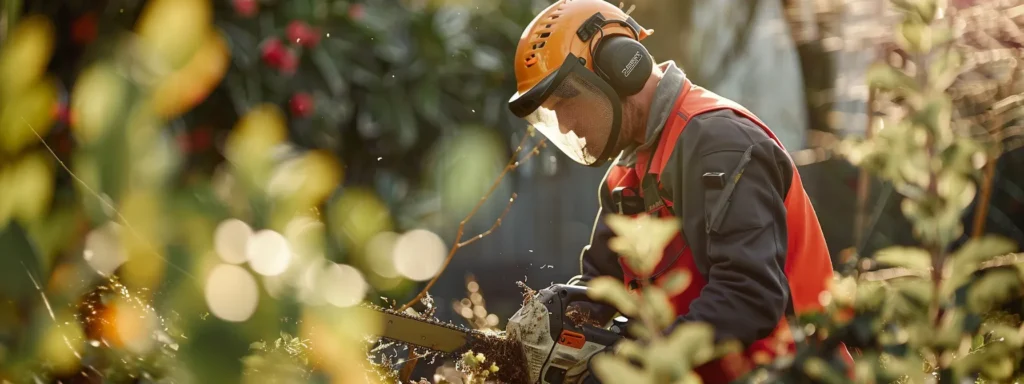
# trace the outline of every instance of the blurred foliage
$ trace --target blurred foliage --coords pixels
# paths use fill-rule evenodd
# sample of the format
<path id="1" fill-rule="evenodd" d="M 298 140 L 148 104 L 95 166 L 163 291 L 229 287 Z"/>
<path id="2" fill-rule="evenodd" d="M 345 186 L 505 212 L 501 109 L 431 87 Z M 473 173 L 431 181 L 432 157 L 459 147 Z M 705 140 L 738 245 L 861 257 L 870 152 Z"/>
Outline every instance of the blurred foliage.
<path id="1" fill-rule="evenodd" d="M 0 250 L 0 379 L 17 382 L 66 380 L 78 376 L 90 381 L 252 381 L 375 382 L 362 336 L 373 332 L 376 322 L 345 310 L 366 298 L 405 295 L 414 283 L 391 264 L 396 243 L 407 253 L 422 245 L 403 238 L 407 229 L 424 228 L 446 235 L 457 223 L 445 216 L 485 189 L 511 151 L 506 138 L 522 126 L 506 112 L 505 102 L 512 91 L 511 55 L 522 29 L 541 1 L 455 1 L 75 0 L 5 2 L 0 60 Z"/>
<path id="2" fill-rule="evenodd" d="M 735 346 L 726 346 L 718 350 L 714 344 L 712 327 L 707 324 L 690 323 L 674 326 L 675 319 L 674 310 L 669 298 L 685 290 L 691 280 L 689 274 L 676 270 L 663 277 L 658 285 L 646 287 L 638 294 L 628 290 L 619 279 L 612 277 L 599 277 L 588 282 L 588 294 L 591 298 L 614 305 L 621 314 L 631 319 L 629 333 L 637 336 L 636 340 L 622 340 L 614 346 L 614 354 L 599 354 L 592 359 L 594 372 L 603 383 L 699 383 L 700 379 L 692 370 L 704 363 L 723 356 Z M 618 235 L 609 241 L 610 248 L 622 257 L 630 268 L 643 276 L 650 276 L 662 258 L 663 250 L 680 231 L 676 218 L 654 218 L 643 214 L 633 218 L 617 215 L 607 217 L 607 224 Z"/>
<path id="3" fill-rule="evenodd" d="M 993 236 L 977 236 L 951 253 L 948 246 L 963 234 L 960 216 L 975 196 L 976 186 L 972 181 L 988 148 L 1000 139 L 986 135 L 975 135 L 955 123 L 952 87 L 968 70 L 959 41 L 965 27 L 963 20 L 931 0 L 894 0 L 890 2 L 901 15 L 894 39 L 907 65 L 876 64 L 868 72 L 868 82 L 876 94 L 876 107 L 883 115 L 873 120 L 875 135 L 871 140 L 855 139 L 844 142 L 842 150 L 848 160 L 890 183 L 905 199 L 901 207 L 920 243 L 918 247 L 892 247 L 855 261 L 856 271 L 836 279 L 829 294 L 821 298 L 829 312 L 803 317 L 796 357 L 788 361 L 781 361 L 750 374 L 753 379 L 845 382 L 847 374 L 857 382 L 929 381 L 961 382 L 965 380 L 1010 381 L 1024 373 L 1021 364 L 1019 323 L 1005 323 L 991 316 L 1021 294 L 1024 280 L 1014 256 L 1003 256 L 1017 248 L 1012 242 Z M 848 367 L 830 351 L 842 342 L 855 349 L 856 367 Z"/>

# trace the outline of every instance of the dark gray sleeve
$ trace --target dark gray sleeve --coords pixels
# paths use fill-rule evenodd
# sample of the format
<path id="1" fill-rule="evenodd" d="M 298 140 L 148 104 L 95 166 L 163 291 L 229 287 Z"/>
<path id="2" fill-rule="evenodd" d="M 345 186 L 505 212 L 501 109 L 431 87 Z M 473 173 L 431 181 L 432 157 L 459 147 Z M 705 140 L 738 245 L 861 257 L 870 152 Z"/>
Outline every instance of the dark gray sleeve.
<path id="1" fill-rule="evenodd" d="M 618 261 L 618 255 L 608 247 L 608 241 L 615 235 L 605 222 L 605 215 L 611 211 L 610 196 L 606 183 L 602 181 L 599 196 L 600 207 L 596 217 L 590 244 L 584 247 L 580 259 L 581 274 L 580 281 L 583 286 L 592 279 L 599 276 L 610 276 L 622 280 L 623 272 Z M 590 312 L 591 318 L 603 323 L 608 323 L 616 313 L 615 309 L 606 305 L 599 305 L 595 303 L 584 308 Z"/>
<path id="2" fill-rule="evenodd" d="M 784 200 L 791 181 L 792 169 L 788 156 L 765 132 L 748 120 L 727 111 L 693 117 L 682 134 L 662 177 L 663 184 L 670 189 L 677 212 L 682 217 L 683 229 L 701 274 L 706 278 L 707 284 L 692 303 L 687 314 L 676 322 L 699 321 L 715 326 L 717 340 L 735 339 L 747 345 L 769 335 L 786 312 L 789 301 L 789 286 L 784 271 L 786 252 L 786 211 Z M 727 187 L 705 186 L 703 174 L 719 172 L 726 174 L 726 186 L 742 162 L 743 171 L 730 194 Z M 730 203 L 716 213 L 720 201 L 728 199 Z M 710 217 L 720 214 L 722 218 L 709 226 Z"/>

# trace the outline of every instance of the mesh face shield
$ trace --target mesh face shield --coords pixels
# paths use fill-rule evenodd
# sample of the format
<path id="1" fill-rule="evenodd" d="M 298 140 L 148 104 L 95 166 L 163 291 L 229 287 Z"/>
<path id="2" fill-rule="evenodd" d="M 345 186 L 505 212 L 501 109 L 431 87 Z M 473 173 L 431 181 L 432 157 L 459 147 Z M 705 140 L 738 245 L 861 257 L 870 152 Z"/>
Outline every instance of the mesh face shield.
<path id="1" fill-rule="evenodd" d="M 609 85 L 581 64 L 578 58 L 570 54 L 562 66 L 527 92 L 515 95 L 510 101 L 510 109 L 538 130 L 571 159 L 583 165 L 600 166 L 612 157 L 621 124 L 621 107 L 618 96 Z"/>

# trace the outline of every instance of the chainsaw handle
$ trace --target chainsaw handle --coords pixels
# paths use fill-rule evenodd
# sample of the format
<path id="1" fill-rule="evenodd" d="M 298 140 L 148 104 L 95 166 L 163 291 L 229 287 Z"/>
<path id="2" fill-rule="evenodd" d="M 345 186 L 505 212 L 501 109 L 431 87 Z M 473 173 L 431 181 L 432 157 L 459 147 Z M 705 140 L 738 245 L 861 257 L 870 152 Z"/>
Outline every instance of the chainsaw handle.
<path id="1" fill-rule="evenodd" d="M 551 287 L 560 298 L 564 306 L 567 306 L 572 303 L 580 301 L 585 301 L 590 302 L 590 298 L 587 295 L 587 287 L 583 286 L 559 284 L 556 284 Z"/>
<path id="2" fill-rule="evenodd" d="M 583 334 L 586 340 L 607 346 L 611 346 L 623 338 L 622 335 L 611 330 L 602 328 L 587 324 L 578 327 L 569 320 L 563 323 L 564 329 L 569 329 Z M 565 312 L 573 302 L 592 302 L 587 293 L 587 286 L 556 284 L 549 287 L 561 301 L 558 316 L 565 318 Z"/>

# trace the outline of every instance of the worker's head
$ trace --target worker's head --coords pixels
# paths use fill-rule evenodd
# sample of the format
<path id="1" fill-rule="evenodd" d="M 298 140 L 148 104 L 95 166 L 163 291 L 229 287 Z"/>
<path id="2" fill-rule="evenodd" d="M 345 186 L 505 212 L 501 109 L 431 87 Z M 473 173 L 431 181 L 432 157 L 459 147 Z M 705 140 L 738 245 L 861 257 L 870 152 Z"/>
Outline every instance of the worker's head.
<path id="1" fill-rule="evenodd" d="M 514 63 L 518 91 L 509 101 L 511 111 L 531 124 L 574 161 L 585 165 L 598 166 L 619 153 L 628 142 L 624 135 L 633 135 L 638 121 L 646 120 L 646 110 L 635 102 L 635 96 L 648 85 L 654 69 L 653 60 L 640 41 L 653 32 L 640 26 L 621 9 L 603 0 L 560 0 L 544 10 L 528 25 L 519 42 Z"/>

